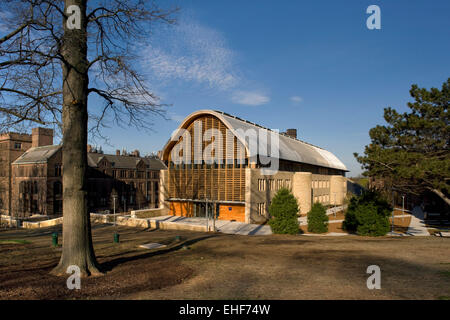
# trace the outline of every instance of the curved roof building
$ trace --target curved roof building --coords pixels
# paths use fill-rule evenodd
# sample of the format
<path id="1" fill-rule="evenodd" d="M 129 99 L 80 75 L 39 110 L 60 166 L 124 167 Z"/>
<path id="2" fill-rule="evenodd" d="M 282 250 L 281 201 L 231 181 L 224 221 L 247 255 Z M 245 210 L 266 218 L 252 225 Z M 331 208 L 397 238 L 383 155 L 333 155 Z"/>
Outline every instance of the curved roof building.
<path id="1" fill-rule="evenodd" d="M 268 209 L 272 198 L 280 188 L 289 188 L 299 201 L 301 214 L 307 214 L 313 202 L 320 202 L 326 205 L 342 203 L 346 193 L 345 166 L 335 155 L 328 151 L 291 136 L 293 129 L 286 133 L 281 133 L 220 111 L 210 110 L 199 110 L 187 116 L 162 149 L 162 159 L 167 166 L 162 175 L 162 191 L 161 198 L 164 206 L 168 207 L 171 214 L 185 216 L 204 216 L 209 212 L 220 219 L 247 222 L 263 222 L 269 218 Z"/>

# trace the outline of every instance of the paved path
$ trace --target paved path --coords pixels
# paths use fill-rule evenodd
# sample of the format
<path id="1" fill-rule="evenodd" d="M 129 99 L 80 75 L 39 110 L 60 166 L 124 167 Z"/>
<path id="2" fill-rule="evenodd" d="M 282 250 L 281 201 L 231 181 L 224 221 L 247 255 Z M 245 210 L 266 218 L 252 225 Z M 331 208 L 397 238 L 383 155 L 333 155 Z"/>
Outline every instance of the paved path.
<path id="1" fill-rule="evenodd" d="M 215 223 L 216 231 L 228 234 L 251 235 L 268 235 L 272 234 L 271 228 L 267 225 L 249 224 L 240 222 L 232 221 L 220 220 L 216 220 Z M 181 224 L 195 225 L 199 225 L 206 226 L 207 222 L 206 218 L 196 217 L 187 217 L 173 216 L 167 215 L 169 216 L 163 216 L 151 218 L 151 220 L 169 222 L 173 222 Z M 209 225 L 211 228 L 212 224 L 212 220 L 210 220 Z"/>
<path id="2" fill-rule="evenodd" d="M 337 213 L 344 210 L 347 206 L 348 205 L 342 205 L 344 206 L 339 206 L 330 208 L 326 210 L 326 214 L 329 215 L 331 215 L 335 213 L 335 212 Z M 298 218 L 299 224 L 300 226 L 307 225 L 307 216 L 302 216 Z M 332 220 L 335 221 L 340 221 L 342 222 L 344 220 Z M 334 223 L 331 221 L 329 221 L 329 223 Z"/>
<path id="3" fill-rule="evenodd" d="M 428 236 L 430 235 L 425 225 L 424 220 L 424 213 L 420 206 L 415 206 L 411 212 L 412 213 L 411 217 L 411 221 L 407 231 L 406 233 L 415 236 Z"/>

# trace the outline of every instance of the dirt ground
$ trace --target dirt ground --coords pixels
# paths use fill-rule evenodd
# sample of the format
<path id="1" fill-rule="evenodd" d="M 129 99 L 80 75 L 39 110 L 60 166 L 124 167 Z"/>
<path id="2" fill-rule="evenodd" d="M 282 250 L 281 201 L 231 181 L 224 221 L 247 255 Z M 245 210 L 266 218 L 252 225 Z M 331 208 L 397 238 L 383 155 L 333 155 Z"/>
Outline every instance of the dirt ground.
<path id="1" fill-rule="evenodd" d="M 450 295 L 450 239 L 437 237 L 387 237 L 375 238 L 352 236 L 329 237 L 293 236 L 246 236 L 180 231 L 168 231 L 118 227 L 121 239 L 120 244 L 113 244 L 114 227 L 107 225 L 94 225 L 93 230 L 94 244 L 97 257 L 106 273 L 101 277 L 81 279 L 81 290 L 69 290 L 66 286 L 66 278 L 60 278 L 49 275 L 49 271 L 57 264 L 62 248 L 51 248 L 51 233 L 61 227 L 32 230 L 20 230 L 0 231 L 0 299 L 448 299 Z M 367 290 L 366 281 L 369 276 L 366 272 L 368 265 L 378 265 L 381 269 L 381 290 Z M 140 244 L 155 242 L 166 244 L 166 248 L 150 250 L 139 248 Z M 178 242 L 176 236 L 182 236 Z"/>

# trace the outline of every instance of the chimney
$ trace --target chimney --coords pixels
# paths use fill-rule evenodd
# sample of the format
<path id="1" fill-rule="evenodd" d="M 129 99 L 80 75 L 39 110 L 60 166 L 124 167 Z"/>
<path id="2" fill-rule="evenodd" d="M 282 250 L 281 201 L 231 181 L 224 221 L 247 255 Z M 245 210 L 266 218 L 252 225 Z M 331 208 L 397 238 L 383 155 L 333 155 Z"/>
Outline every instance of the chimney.
<path id="1" fill-rule="evenodd" d="M 92 153 L 93 148 L 92 145 L 88 144 L 87 147 L 87 151 L 88 153 Z"/>
<path id="2" fill-rule="evenodd" d="M 133 150 L 135 151 L 131 152 L 131 156 L 138 157 L 140 157 L 140 153 L 139 150 Z"/>
<path id="3" fill-rule="evenodd" d="M 287 135 L 293 138 L 297 138 L 297 129 L 287 129 L 286 132 Z"/>
<path id="4" fill-rule="evenodd" d="M 116 151 L 116 156 L 120 156 L 120 151 L 118 148 Z"/>
<path id="5" fill-rule="evenodd" d="M 33 128 L 32 131 L 32 147 L 37 147 L 44 146 L 53 145 L 53 129 L 43 128 L 39 127 L 37 128 Z"/>

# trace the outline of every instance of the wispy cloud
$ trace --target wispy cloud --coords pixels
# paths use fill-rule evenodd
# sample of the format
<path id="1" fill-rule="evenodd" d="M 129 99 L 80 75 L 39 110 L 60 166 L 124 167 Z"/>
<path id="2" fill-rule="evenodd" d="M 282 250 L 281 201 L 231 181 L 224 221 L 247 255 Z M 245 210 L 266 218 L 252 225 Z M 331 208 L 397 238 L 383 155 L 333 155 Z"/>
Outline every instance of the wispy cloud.
<path id="1" fill-rule="evenodd" d="M 168 115 L 170 119 L 170 120 L 174 121 L 178 123 L 180 123 L 187 117 L 171 112 L 169 112 Z"/>
<path id="2" fill-rule="evenodd" d="M 232 101 L 239 104 L 252 106 L 256 106 L 265 104 L 269 102 L 270 98 L 266 95 L 262 93 L 258 92 L 246 91 L 235 91 L 232 97 Z"/>
<path id="3" fill-rule="evenodd" d="M 198 22 L 192 16 L 184 14 L 179 17 L 177 25 L 164 29 L 159 29 L 152 36 L 154 45 L 143 48 L 144 60 L 143 66 L 152 79 L 156 79 L 161 85 L 173 86 L 175 81 L 181 81 L 188 84 L 193 84 L 229 95 L 232 102 L 244 105 L 256 106 L 269 102 L 271 98 L 257 90 L 258 85 L 251 83 L 243 77 L 236 61 L 238 54 L 231 49 L 222 33 Z"/>
<path id="4" fill-rule="evenodd" d="M 302 102 L 303 100 L 303 98 L 299 96 L 292 96 L 290 99 L 293 103 L 298 104 Z"/>
<path id="5" fill-rule="evenodd" d="M 146 57 L 144 66 L 157 78 L 164 81 L 181 80 L 207 86 L 210 88 L 222 90 L 228 90 L 234 87 L 239 83 L 239 79 L 233 66 L 234 52 L 228 48 L 225 40 L 221 34 L 215 30 L 206 26 L 201 25 L 193 20 L 182 17 L 178 24 L 165 32 L 155 35 L 158 40 L 154 42 L 165 44 L 162 46 L 144 48 Z"/>

